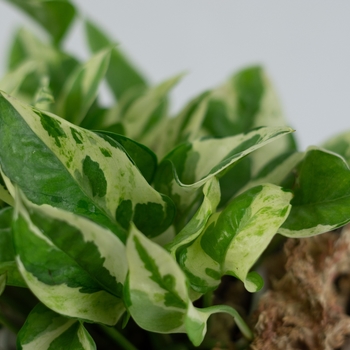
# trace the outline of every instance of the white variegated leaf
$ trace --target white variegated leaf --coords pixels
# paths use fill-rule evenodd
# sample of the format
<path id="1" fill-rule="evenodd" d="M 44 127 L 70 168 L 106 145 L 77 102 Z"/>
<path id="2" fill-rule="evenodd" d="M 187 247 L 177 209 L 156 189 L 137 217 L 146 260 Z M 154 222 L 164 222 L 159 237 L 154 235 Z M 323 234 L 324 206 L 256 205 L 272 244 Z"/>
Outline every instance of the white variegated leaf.
<path id="1" fill-rule="evenodd" d="M 110 325 L 114 325 L 125 311 L 123 301 L 117 296 L 121 296 L 121 281 L 116 278 L 124 279 L 126 272 L 126 268 L 124 260 L 118 266 L 118 260 L 113 260 L 113 248 L 123 256 L 123 248 L 118 238 L 110 232 L 83 218 L 75 218 L 74 214 L 64 212 L 58 209 L 32 205 L 18 192 L 16 196 L 16 208 L 13 226 L 14 243 L 18 268 L 28 286 L 41 302 L 54 311 L 63 315 Z"/>
<path id="2" fill-rule="evenodd" d="M 196 291 L 202 293 L 215 289 L 219 285 L 222 275 L 229 274 L 235 276 L 244 282 L 247 289 L 252 292 L 256 291 L 262 287 L 262 279 L 254 272 L 249 273 L 250 269 L 267 246 L 289 214 L 292 195 L 290 192 L 285 192 L 278 186 L 267 184 L 251 189 L 237 197 L 221 212 L 212 215 L 201 235 L 190 245 L 180 250 L 178 257 L 179 262 L 191 282 L 191 287 Z"/>
<path id="3" fill-rule="evenodd" d="M 203 309 L 196 309 L 191 302 L 188 293 L 186 277 L 172 256 L 165 250 L 152 242 L 134 228 L 132 228 L 127 244 L 127 253 L 130 269 L 125 291 L 125 299 L 128 310 L 137 324 L 147 330 L 160 333 L 187 333 L 194 346 L 199 346 L 203 340 L 207 327 L 206 323 L 208 318 L 212 313 L 221 312 L 227 312 L 233 316 L 242 332 L 246 336 L 251 337 L 251 332 L 235 310 L 229 307 L 222 306 Z"/>
<path id="4" fill-rule="evenodd" d="M 154 87 L 149 89 L 142 95 L 134 101 L 122 118 L 123 125 L 125 129 L 126 136 L 139 141 L 142 142 L 145 135 L 148 132 L 153 128 L 155 123 L 150 121 L 156 110 L 165 100 L 169 92 L 178 82 L 182 78 L 183 74 L 181 74 L 169 79 Z M 159 123 L 159 120 L 155 121 Z"/>
<path id="5" fill-rule="evenodd" d="M 80 350 L 96 350 L 96 346 L 93 340 L 84 327 L 78 320 L 67 318 L 56 313 L 39 303 L 31 312 L 19 333 L 17 339 L 18 348 L 22 350 L 48 350 L 53 349 Z"/>
<path id="6" fill-rule="evenodd" d="M 91 105 L 96 97 L 99 86 L 107 70 L 109 62 L 111 49 L 108 48 L 101 51 L 93 56 L 83 65 L 76 68 L 76 69 L 67 80 L 57 101 L 56 110 L 57 114 L 71 122 L 78 125 L 82 122 Z"/>
<path id="7" fill-rule="evenodd" d="M 0 90 L 6 91 L 7 93 L 12 95 L 16 95 L 18 89 L 21 85 L 26 77 L 28 75 L 33 72 L 37 69 L 37 65 L 35 61 L 28 59 L 30 60 L 26 60 L 14 69 L 8 72 L 0 81 Z"/>
<path id="8" fill-rule="evenodd" d="M 263 146 L 279 138 L 292 132 L 293 130 L 287 127 L 261 127 L 244 134 L 224 138 L 216 139 L 210 138 L 193 141 L 192 143 L 186 143 L 181 145 L 167 155 L 163 160 L 159 167 L 158 173 L 155 180 L 155 186 L 159 191 L 168 195 L 175 201 L 179 212 L 182 213 L 191 205 L 197 196 L 197 189 L 199 188 L 211 178 L 219 175 L 239 160 Z"/>
<path id="9" fill-rule="evenodd" d="M 220 188 L 219 183 L 216 177 L 212 177 L 204 186 L 203 189 L 204 198 L 202 203 L 195 214 L 182 230 L 176 235 L 172 242 L 167 245 L 166 247 L 175 258 L 177 249 L 182 246 L 187 244 L 194 240 L 198 237 L 205 227 L 211 215 L 215 212 L 218 205 L 220 201 Z"/>
<path id="10" fill-rule="evenodd" d="M 0 120 L 0 157 L 3 173 L 23 190 L 30 200 L 38 204 L 45 203 L 88 216 L 105 225 L 107 216 L 111 222 L 116 221 L 126 229 L 132 219 L 136 226 L 149 236 L 155 236 L 163 232 L 171 224 L 174 213 L 174 207 L 169 198 L 163 196 L 152 188 L 119 144 L 111 138 L 105 139 L 90 131 L 78 127 L 50 113 L 43 112 L 24 104 L 3 93 L 0 97 L 0 104 L 3 111 Z M 4 150 L 17 143 L 11 154 Z M 27 182 L 26 174 L 31 178 L 31 182 Z M 39 173 L 37 177 L 32 177 L 32 173 Z M 15 135 L 20 129 L 21 135 Z M 16 137 L 16 142 L 11 138 Z"/>

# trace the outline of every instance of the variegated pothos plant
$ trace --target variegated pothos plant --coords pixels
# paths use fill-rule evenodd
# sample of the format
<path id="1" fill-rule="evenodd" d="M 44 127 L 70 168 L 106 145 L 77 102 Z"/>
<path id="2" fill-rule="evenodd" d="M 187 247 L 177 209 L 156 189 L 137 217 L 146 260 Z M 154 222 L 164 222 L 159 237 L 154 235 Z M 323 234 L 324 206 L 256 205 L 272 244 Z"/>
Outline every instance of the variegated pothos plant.
<path id="1" fill-rule="evenodd" d="M 287 237 L 308 237 L 340 227 L 350 221 L 350 133 L 345 133 L 305 152 L 298 152 L 290 127 L 286 126 L 273 88 L 260 67 L 250 67 L 239 72 L 218 88 L 203 93 L 193 99 L 174 118 L 169 118 L 167 95 L 183 75 L 179 75 L 152 87 L 102 31 L 89 21 L 84 21 L 87 40 L 93 56 L 83 64 L 61 48 L 61 43 L 78 11 L 69 1 L 33 1 L 9 0 L 43 26 L 51 38 L 51 43 L 43 42 L 26 29 L 17 30 L 8 58 L 8 72 L 0 82 L 0 205 L 0 283 L 2 292 L 6 285 L 28 288 L 40 302 L 30 313 L 17 338 L 18 349 L 62 349 L 95 349 L 94 342 L 83 323 L 94 323 L 113 327 L 121 322 L 125 325 L 130 317 L 144 330 L 159 333 L 186 333 L 194 346 L 200 346 L 206 334 L 207 320 L 211 314 L 221 312 L 232 314 L 244 338 L 252 339 L 252 332 L 237 311 L 226 305 L 214 305 L 198 308 L 193 303 L 204 295 L 208 295 L 218 287 L 222 276 L 231 275 L 242 281 L 249 293 L 262 289 L 263 279 L 252 268 L 277 233 Z M 99 103 L 98 88 L 105 78 L 115 98 L 115 105 L 106 108 Z M 123 349 L 134 349 L 130 341 L 115 338 Z"/>

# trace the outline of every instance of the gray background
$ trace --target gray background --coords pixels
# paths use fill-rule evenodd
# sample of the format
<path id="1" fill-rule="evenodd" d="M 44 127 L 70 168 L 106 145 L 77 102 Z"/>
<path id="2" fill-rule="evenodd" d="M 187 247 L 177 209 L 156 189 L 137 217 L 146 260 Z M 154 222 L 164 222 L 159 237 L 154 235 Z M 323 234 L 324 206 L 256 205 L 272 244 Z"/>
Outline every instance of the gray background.
<path id="1" fill-rule="evenodd" d="M 212 0 L 75 0 L 83 14 L 101 25 L 121 46 L 150 79 L 154 83 L 183 71 L 189 72 L 172 94 L 174 112 L 190 98 L 204 90 L 218 85 L 236 70 L 251 64 L 260 64 L 265 67 L 280 96 L 289 125 L 296 129 L 296 136 L 302 149 L 313 144 L 319 144 L 332 135 L 350 129 L 349 107 L 350 97 L 350 2 L 311 0 L 295 0 L 291 1 L 271 0 L 261 1 Z M 0 73 L 3 74 L 11 34 L 16 27 L 24 25 L 37 29 L 31 21 L 4 1 L 0 1 Z M 66 45 L 67 49 L 83 59 L 88 57 L 81 25 L 75 25 Z M 104 90 L 105 102 L 109 101 L 109 95 Z"/>

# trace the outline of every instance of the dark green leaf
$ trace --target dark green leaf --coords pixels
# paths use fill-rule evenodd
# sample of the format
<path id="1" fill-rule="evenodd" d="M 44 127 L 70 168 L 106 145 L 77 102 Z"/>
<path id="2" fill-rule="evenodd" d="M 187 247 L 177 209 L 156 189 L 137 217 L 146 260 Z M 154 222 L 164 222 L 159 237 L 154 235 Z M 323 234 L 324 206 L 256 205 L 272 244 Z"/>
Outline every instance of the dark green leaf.
<path id="1" fill-rule="evenodd" d="M 111 53 L 110 64 L 106 74 L 107 80 L 116 98 L 119 99 L 127 91 L 132 88 L 146 87 L 147 85 L 145 78 L 136 70 L 122 52 L 118 49 L 114 48 Z M 92 52 L 96 52 L 107 47 L 111 47 L 113 43 L 105 34 L 90 21 L 85 21 L 85 27 L 88 43 Z"/>
<path id="2" fill-rule="evenodd" d="M 21 0 L 6 0 L 15 5 L 41 25 L 51 36 L 55 44 L 59 44 L 69 28 L 75 16 L 76 12 L 75 7 L 67 0 L 39 0 L 35 1 Z"/>

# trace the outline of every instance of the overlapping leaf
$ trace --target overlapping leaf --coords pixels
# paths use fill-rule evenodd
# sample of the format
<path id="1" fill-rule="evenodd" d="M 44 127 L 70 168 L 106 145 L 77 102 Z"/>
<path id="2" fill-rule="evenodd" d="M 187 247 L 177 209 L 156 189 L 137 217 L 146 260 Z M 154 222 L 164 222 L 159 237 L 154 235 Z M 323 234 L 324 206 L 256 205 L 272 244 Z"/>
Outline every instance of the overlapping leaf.
<path id="1" fill-rule="evenodd" d="M 283 235 L 291 237 L 306 237 L 326 232 L 342 226 L 350 221 L 350 172 L 348 164 L 339 156 L 334 153 L 319 149 L 310 149 L 306 154 L 303 161 L 296 170 L 297 172 L 294 188 L 294 197 L 291 203 L 293 207 L 288 218 L 279 231 Z"/>
<path id="2" fill-rule="evenodd" d="M 36 70 L 25 78 L 20 88 L 21 98 L 25 97 L 27 101 L 31 101 L 35 92 L 40 85 L 43 77 L 49 77 L 49 87 L 52 89 L 54 97 L 57 98 L 68 77 L 76 67 L 78 62 L 75 58 L 68 54 L 63 52 L 56 48 L 43 42 L 36 37 L 29 31 L 21 28 L 14 37 L 9 59 L 9 70 L 19 69 L 20 65 L 24 64 L 25 62 L 30 61 L 35 63 Z"/>
<path id="3" fill-rule="evenodd" d="M 87 63 L 77 68 L 68 78 L 57 101 L 56 110 L 57 114 L 71 122 L 78 125 L 82 122 L 86 115 L 86 114 L 96 97 L 99 86 L 106 73 L 109 64 L 110 54 L 110 49 L 107 48 L 91 57 Z"/>
<path id="4" fill-rule="evenodd" d="M 258 66 L 252 66 L 244 69 L 233 75 L 231 79 L 211 93 L 208 108 L 203 126 L 210 134 L 216 137 L 225 137 L 246 132 L 253 128 L 263 126 L 280 126 L 286 124 L 277 95 L 273 87 L 262 68 Z M 295 143 L 292 135 L 290 135 L 262 148 L 250 156 L 252 174 L 255 176 L 260 169 L 268 162 L 280 154 L 291 150 L 295 150 Z"/>
<path id="5" fill-rule="evenodd" d="M 40 0 L 36 1 L 18 0 L 6 0 L 10 3 L 15 5 L 26 13 L 44 28 L 51 36 L 54 43 L 58 44 L 62 39 L 64 37 L 74 18 L 76 13 L 75 7 L 67 0 Z"/>
<path id="6" fill-rule="evenodd" d="M 78 350 L 96 350 L 96 346 L 93 340 L 84 327 L 78 320 L 67 318 L 56 313 L 39 303 L 31 312 L 19 333 L 17 339 L 17 349 L 22 350 L 44 350 L 55 349 Z"/>
<path id="7" fill-rule="evenodd" d="M 0 81 L 0 89 L 12 95 L 16 95 L 17 91 L 27 76 L 32 73 L 37 69 L 37 64 L 32 60 L 25 60 L 15 68 L 7 73 Z"/>
<path id="8" fill-rule="evenodd" d="M 214 214 L 219 203 L 220 199 L 220 190 L 219 183 L 216 177 L 213 177 L 204 185 L 203 190 L 204 197 L 201 205 L 197 211 L 191 219 L 186 225 L 175 237 L 166 247 L 171 253 L 175 257 L 177 251 L 180 247 L 188 244 L 193 241 L 201 234 L 205 227 L 211 215 Z"/>
<path id="9" fill-rule="evenodd" d="M 122 135 L 111 132 L 105 131 L 98 131 L 97 134 L 102 137 L 107 141 L 111 138 L 120 144 L 125 150 L 130 157 L 135 163 L 138 168 L 149 184 L 151 183 L 154 177 L 157 166 L 157 158 L 155 154 L 149 149 L 143 145 L 133 140 Z"/>
<path id="10" fill-rule="evenodd" d="M 7 207 L 7 208 L 1 210 L 0 213 L 0 275 L 3 276 L 3 282 L 9 285 L 23 287 L 27 286 L 18 270 L 17 265 L 15 261 L 15 254 L 13 244 L 13 239 L 11 226 L 12 220 L 12 216 L 13 212 L 12 208 Z"/>
<path id="11" fill-rule="evenodd" d="M 346 160 L 349 165 L 350 163 L 350 131 L 345 131 L 347 132 L 342 133 L 331 138 L 325 142 L 322 146 L 323 147 L 328 150 L 332 151 L 342 156 Z"/>
<path id="12" fill-rule="evenodd" d="M 146 134 L 152 134 L 152 130 L 158 122 L 159 123 L 165 116 L 164 107 L 166 107 L 166 99 L 169 92 L 179 81 L 183 75 L 181 74 L 166 80 L 158 85 L 148 89 L 136 99 L 133 102 L 121 118 L 125 131 L 126 136 L 144 143 L 147 139 Z"/>
<path id="13" fill-rule="evenodd" d="M 136 69 L 119 49 L 113 48 L 111 53 L 110 64 L 106 74 L 107 80 L 116 98 L 119 99 L 129 90 L 133 88 L 139 89 L 145 88 L 147 85 L 146 80 Z M 87 40 L 91 50 L 95 53 L 110 46 L 114 44 L 105 34 L 90 21 L 85 21 L 85 27 Z"/>
<path id="14" fill-rule="evenodd" d="M 197 346 L 202 342 L 206 331 L 206 322 L 211 313 L 222 312 L 228 312 L 235 317 L 237 323 L 241 330 L 249 337 L 251 333 L 235 310 L 228 308 L 213 307 L 206 309 L 198 309 L 193 307 L 188 294 L 186 277 L 171 255 L 165 250 L 149 240 L 133 227 L 128 238 L 127 247 L 127 255 L 129 266 L 128 282 L 125 287 L 125 299 L 128 310 L 137 324 L 147 330 L 160 333 L 187 333 L 192 342 Z"/>
<path id="15" fill-rule="evenodd" d="M 38 299 L 51 309 L 63 315 L 111 325 L 116 323 L 124 311 L 124 305 L 122 301 L 122 291 L 127 269 L 124 245 L 113 233 L 86 219 L 65 211 L 46 205 L 38 206 L 29 202 L 17 190 L 16 195 L 16 207 L 13 226 L 13 231 L 17 265 L 24 279 L 28 286 Z"/>
<path id="16" fill-rule="evenodd" d="M 122 239 L 126 235 L 116 221 L 126 229 L 132 219 L 138 228 L 151 237 L 161 233 L 172 223 L 174 208 L 170 199 L 158 193 L 150 186 L 120 145 L 111 138 L 108 142 L 94 133 L 75 126 L 66 121 L 51 114 L 41 112 L 14 99 L 5 94 L 0 94 L 0 107 L 2 111 L 0 122 L 0 164 L 3 172 L 12 182 L 17 184 L 31 201 L 38 204 L 46 203 L 87 217 L 110 228 Z"/>
<path id="17" fill-rule="evenodd" d="M 179 250 L 178 261 L 187 275 L 191 283 L 191 287 L 196 291 L 202 293 L 215 289 L 219 284 L 222 276 L 226 274 L 232 275 L 243 281 L 247 290 L 254 292 L 262 287 L 262 279 L 254 272 L 249 273 L 250 269 L 269 243 L 287 217 L 290 209 L 290 201 L 293 195 L 289 192 L 285 192 L 278 186 L 268 184 L 255 187 L 235 198 L 222 212 L 215 213 L 208 221 L 205 229 L 197 239 L 189 245 Z"/>
<path id="18" fill-rule="evenodd" d="M 178 213 L 181 214 L 187 210 L 192 204 L 198 194 L 197 189 L 214 176 L 218 176 L 229 169 L 234 163 L 261 147 L 276 139 L 293 131 L 290 127 L 261 127 L 244 134 L 218 139 L 202 139 L 194 141 L 191 143 L 185 143 L 176 148 L 165 157 L 159 166 L 155 181 L 155 186 L 159 191 L 168 195 L 177 203 Z"/>

